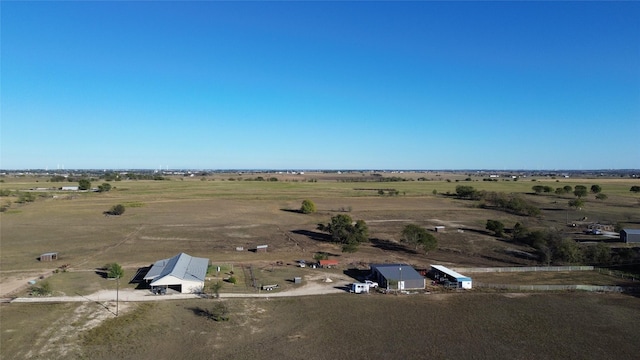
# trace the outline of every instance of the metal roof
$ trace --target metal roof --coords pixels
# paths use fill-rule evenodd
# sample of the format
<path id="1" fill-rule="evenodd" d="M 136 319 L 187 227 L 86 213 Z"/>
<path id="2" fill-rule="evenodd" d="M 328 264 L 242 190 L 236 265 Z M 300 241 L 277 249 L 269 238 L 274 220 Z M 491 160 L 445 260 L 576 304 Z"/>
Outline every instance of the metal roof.
<path id="1" fill-rule="evenodd" d="M 463 275 L 442 265 L 432 265 L 431 267 L 444 273 L 455 278 L 456 280 L 461 281 L 471 281 L 471 278 Z"/>
<path id="2" fill-rule="evenodd" d="M 627 234 L 631 234 L 640 235 L 640 229 L 623 229 L 623 231 Z"/>
<path id="3" fill-rule="evenodd" d="M 418 279 L 422 280 L 425 278 L 417 272 L 412 266 L 405 264 L 371 264 L 370 267 L 373 270 L 377 270 L 385 279 L 390 280 L 411 280 Z"/>
<path id="4" fill-rule="evenodd" d="M 155 263 L 144 278 L 144 280 L 151 280 L 156 281 L 167 276 L 173 276 L 179 279 L 191 281 L 204 281 L 208 267 L 209 259 L 193 257 L 185 253 L 181 253 L 171 258 L 160 260 Z"/>

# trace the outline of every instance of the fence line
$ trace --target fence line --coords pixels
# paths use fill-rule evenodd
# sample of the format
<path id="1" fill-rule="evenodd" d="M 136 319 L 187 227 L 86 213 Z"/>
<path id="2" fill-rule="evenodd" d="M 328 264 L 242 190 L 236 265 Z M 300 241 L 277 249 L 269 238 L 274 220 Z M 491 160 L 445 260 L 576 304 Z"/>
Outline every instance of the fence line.
<path id="1" fill-rule="evenodd" d="M 502 284 L 495 284 L 475 283 L 474 286 L 477 287 L 498 289 L 526 291 L 559 291 L 576 290 L 596 292 L 623 292 L 630 289 L 628 288 L 617 286 L 607 286 L 585 285 L 524 285 Z"/>
<path id="2" fill-rule="evenodd" d="M 472 268 L 451 268 L 455 271 L 463 274 L 470 273 L 479 273 L 502 272 L 549 272 L 572 271 L 593 271 L 595 267 L 591 266 L 548 266 L 544 267 L 492 267 L 478 268 L 480 267 Z"/>

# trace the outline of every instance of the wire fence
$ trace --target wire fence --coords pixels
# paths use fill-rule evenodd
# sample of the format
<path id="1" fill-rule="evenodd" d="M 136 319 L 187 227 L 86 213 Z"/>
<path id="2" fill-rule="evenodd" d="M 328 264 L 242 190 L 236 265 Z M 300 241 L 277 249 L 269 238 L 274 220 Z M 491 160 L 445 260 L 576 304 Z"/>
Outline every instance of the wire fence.
<path id="1" fill-rule="evenodd" d="M 475 268 L 454 268 L 455 271 L 463 274 L 476 273 L 516 272 L 556 272 L 579 271 L 596 271 L 599 273 L 622 278 L 632 282 L 640 281 L 635 275 L 620 271 L 601 268 L 596 268 L 593 266 L 547 266 L 543 267 L 497 267 Z M 589 285 L 526 285 L 504 284 L 492 284 L 475 282 L 473 287 L 523 291 L 571 291 L 610 292 L 636 292 L 640 290 L 640 286 L 611 286 Z"/>
<path id="2" fill-rule="evenodd" d="M 602 292 L 624 292 L 629 290 L 629 287 L 613 286 L 580 285 L 524 285 L 502 284 L 495 284 L 475 283 L 474 286 L 481 288 L 489 288 L 506 290 L 529 291 L 567 291 L 574 290 L 579 291 Z"/>
<path id="3" fill-rule="evenodd" d="M 547 266 L 543 267 L 505 267 L 465 268 L 453 268 L 453 270 L 462 274 L 471 273 L 480 273 L 503 272 L 551 272 L 574 271 L 593 271 L 595 268 L 592 266 Z"/>

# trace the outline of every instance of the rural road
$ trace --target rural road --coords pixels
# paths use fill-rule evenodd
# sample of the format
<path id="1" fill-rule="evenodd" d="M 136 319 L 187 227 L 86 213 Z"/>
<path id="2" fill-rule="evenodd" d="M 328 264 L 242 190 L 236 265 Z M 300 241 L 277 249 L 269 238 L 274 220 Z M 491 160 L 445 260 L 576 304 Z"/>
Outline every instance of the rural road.
<path id="1" fill-rule="evenodd" d="M 154 301 L 189 299 L 200 298 L 199 294 L 183 294 L 155 295 L 147 290 L 141 290 L 123 289 L 118 293 L 114 290 L 102 290 L 87 296 L 60 296 L 38 297 L 22 297 L 11 300 L 11 303 L 35 303 L 58 302 L 95 302 L 116 301 L 116 296 L 120 302 L 131 302 Z M 322 283 L 311 282 L 301 287 L 292 290 L 271 292 L 262 291 L 258 293 L 220 293 L 220 298 L 261 298 L 284 297 L 300 296 L 321 295 L 337 293 L 344 293 L 349 282 L 341 281 L 340 282 Z"/>

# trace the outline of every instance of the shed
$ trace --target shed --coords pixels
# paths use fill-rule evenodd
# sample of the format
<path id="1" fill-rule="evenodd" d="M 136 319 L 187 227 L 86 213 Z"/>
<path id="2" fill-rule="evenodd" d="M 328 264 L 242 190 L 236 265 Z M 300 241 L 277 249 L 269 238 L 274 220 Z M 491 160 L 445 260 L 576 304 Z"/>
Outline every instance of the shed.
<path id="1" fill-rule="evenodd" d="M 434 231 L 437 232 L 444 232 L 445 230 L 445 226 L 435 226 Z"/>
<path id="2" fill-rule="evenodd" d="M 334 267 L 338 265 L 338 260 L 328 259 L 326 260 L 319 260 L 319 266 L 323 268 L 329 268 Z"/>
<path id="3" fill-rule="evenodd" d="M 640 229 L 624 229 L 620 231 L 620 239 L 622 242 L 629 243 L 640 243 Z"/>
<path id="4" fill-rule="evenodd" d="M 267 252 L 268 245 L 258 245 L 256 248 L 256 252 Z"/>
<path id="5" fill-rule="evenodd" d="M 144 276 L 144 280 L 150 283 L 152 291 L 171 289 L 181 293 L 197 293 L 203 291 L 205 278 L 210 259 L 193 257 L 185 253 L 181 253 L 171 258 L 160 260 L 154 263 L 148 273 Z"/>
<path id="6" fill-rule="evenodd" d="M 371 272 L 370 277 L 376 280 L 382 288 L 403 290 L 414 289 L 425 289 L 425 278 L 411 266 L 406 264 L 370 264 Z"/>
<path id="7" fill-rule="evenodd" d="M 432 265 L 431 275 L 438 280 L 443 281 L 448 281 L 454 284 L 456 288 L 468 289 L 472 289 L 472 279 L 469 277 L 460 274 L 453 270 L 441 265 Z"/>
<path id="8" fill-rule="evenodd" d="M 47 252 L 49 253 L 44 253 L 40 255 L 39 260 L 40 261 L 53 261 L 58 259 L 58 253 L 56 252 Z"/>

